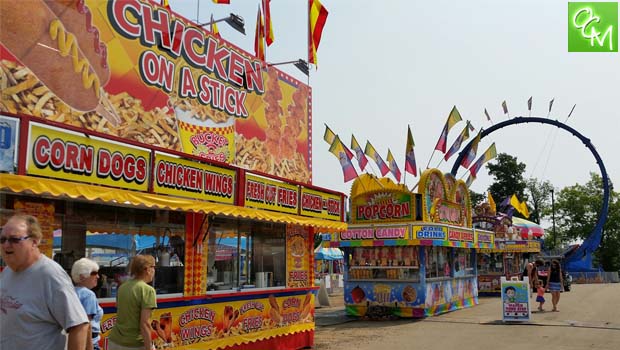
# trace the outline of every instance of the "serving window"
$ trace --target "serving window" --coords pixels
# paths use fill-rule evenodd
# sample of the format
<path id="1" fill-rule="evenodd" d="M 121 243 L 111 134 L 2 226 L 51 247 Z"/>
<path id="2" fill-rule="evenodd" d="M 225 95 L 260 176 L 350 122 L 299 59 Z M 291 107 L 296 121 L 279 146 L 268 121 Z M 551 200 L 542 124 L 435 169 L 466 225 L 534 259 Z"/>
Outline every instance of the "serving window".
<path id="1" fill-rule="evenodd" d="M 504 268 L 503 253 L 480 253 L 478 260 L 478 275 L 491 274 L 504 274 Z"/>
<path id="2" fill-rule="evenodd" d="M 472 255 L 471 250 L 457 248 L 454 251 L 454 258 L 453 265 L 454 277 L 473 276 L 474 274 L 474 258 Z"/>
<path id="3" fill-rule="evenodd" d="M 100 278 L 98 284 L 93 290 L 99 298 L 115 297 L 119 285 L 130 278 L 127 267 L 131 258 L 137 254 L 149 254 L 155 257 L 157 264 L 153 286 L 159 294 L 183 293 L 185 251 L 185 213 L 165 210 L 155 210 L 116 206 L 76 200 L 61 200 L 49 198 L 2 194 L 2 207 L 7 216 L 19 211 L 36 216 L 42 226 L 44 238 L 41 247 L 42 252 L 51 257 L 69 272 L 74 262 L 83 256 L 99 263 Z"/>
<path id="4" fill-rule="evenodd" d="M 450 248 L 446 247 L 436 246 L 429 246 L 425 247 L 426 259 L 426 278 L 436 278 L 451 277 L 452 273 L 453 258 L 451 253 Z"/>
<path id="5" fill-rule="evenodd" d="M 228 290 L 233 290 L 241 288 L 263 288 L 284 286 L 286 282 L 286 258 L 285 254 L 286 246 L 285 241 L 286 225 L 277 223 L 268 223 L 237 219 L 215 217 L 209 223 L 208 239 L 207 291 Z"/>

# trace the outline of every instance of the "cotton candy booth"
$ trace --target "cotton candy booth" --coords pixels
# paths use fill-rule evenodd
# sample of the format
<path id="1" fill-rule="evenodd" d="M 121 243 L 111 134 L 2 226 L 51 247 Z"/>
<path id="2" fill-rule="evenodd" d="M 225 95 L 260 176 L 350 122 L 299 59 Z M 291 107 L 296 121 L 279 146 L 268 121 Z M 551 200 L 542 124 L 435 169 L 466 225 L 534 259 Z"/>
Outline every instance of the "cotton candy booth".
<path id="1" fill-rule="evenodd" d="M 464 181 L 456 180 L 449 174 L 444 175 L 438 169 L 428 169 L 422 175 L 418 186 L 420 193 L 411 192 L 403 185 L 397 184 L 386 178 L 380 179 L 368 174 L 361 175 L 353 184 L 351 191 L 351 216 L 348 231 L 323 235 L 323 247 L 339 247 L 345 254 L 344 299 L 347 315 L 375 317 L 379 316 L 426 317 L 473 306 L 478 304 L 476 260 L 476 249 L 494 247 L 494 237 L 492 232 L 472 230 L 472 213 L 469 191 Z"/>

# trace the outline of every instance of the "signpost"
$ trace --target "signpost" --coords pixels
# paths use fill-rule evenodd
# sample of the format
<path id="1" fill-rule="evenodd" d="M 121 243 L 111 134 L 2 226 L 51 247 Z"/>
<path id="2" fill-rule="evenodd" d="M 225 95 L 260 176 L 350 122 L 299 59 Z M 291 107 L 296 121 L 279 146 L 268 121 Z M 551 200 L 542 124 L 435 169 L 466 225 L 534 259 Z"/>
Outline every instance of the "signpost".
<path id="1" fill-rule="evenodd" d="M 525 322 L 531 320 L 531 313 L 529 280 L 526 276 L 523 281 L 515 280 L 506 280 L 506 278 L 502 276 L 501 281 L 502 316 L 503 322 Z"/>

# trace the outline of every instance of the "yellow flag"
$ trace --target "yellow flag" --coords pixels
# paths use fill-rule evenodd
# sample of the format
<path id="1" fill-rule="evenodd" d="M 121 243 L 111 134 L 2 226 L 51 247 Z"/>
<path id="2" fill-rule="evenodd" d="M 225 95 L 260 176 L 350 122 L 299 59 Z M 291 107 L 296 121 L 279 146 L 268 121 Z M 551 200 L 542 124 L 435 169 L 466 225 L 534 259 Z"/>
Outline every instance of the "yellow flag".
<path id="1" fill-rule="evenodd" d="M 488 192 L 488 202 L 490 206 L 491 213 L 494 214 L 496 213 L 496 204 L 492 196 L 491 192 Z"/>

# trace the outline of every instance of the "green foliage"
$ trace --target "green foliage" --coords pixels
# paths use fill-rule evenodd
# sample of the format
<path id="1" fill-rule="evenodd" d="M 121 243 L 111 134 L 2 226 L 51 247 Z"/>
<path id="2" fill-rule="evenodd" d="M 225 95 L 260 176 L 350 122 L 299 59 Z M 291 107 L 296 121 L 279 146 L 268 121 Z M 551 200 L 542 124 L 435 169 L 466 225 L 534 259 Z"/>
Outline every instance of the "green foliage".
<path id="1" fill-rule="evenodd" d="M 470 196 L 472 207 L 473 208 L 474 208 L 478 205 L 486 201 L 487 198 L 486 194 L 481 194 L 470 190 Z"/>
<path id="2" fill-rule="evenodd" d="M 530 215 L 529 220 L 540 224 L 540 220 L 546 215 L 544 214 L 550 215 L 551 207 L 551 193 L 553 190 L 552 184 L 548 181 L 540 181 L 535 178 L 530 178 L 526 180 L 526 189 L 529 194 L 530 199 L 527 203 L 530 210 Z"/>
<path id="3" fill-rule="evenodd" d="M 584 185 L 577 184 L 562 189 L 556 198 L 556 230 L 558 234 L 558 241 L 568 242 L 586 239 L 592 233 L 601 212 L 603 203 L 602 177 L 592 172 L 589 181 Z M 620 250 L 620 207 L 619 194 L 611 191 L 610 202 L 608 213 L 608 218 L 603 228 L 603 235 L 599 249 L 594 254 L 595 266 L 600 264 L 606 271 L 616 271 L 620 269 L 620 258 L 618 254 Z"/>
<path id="4" fill-rule="evenodd" d="M 528 199 L 525 194 L 526 184 L 523 175 L 525 171 L 526 165 L 517 161 L 517 158 L 504 153 L 501 153 L 497 155 L 494 163 L 488 163 L 487 168 L 490 175 L 495 179 L 489 188 L 489 190 L 498 205 L 505 199 L 510 196 L 516 194 L 520 201 L 525 201 Z"/>

